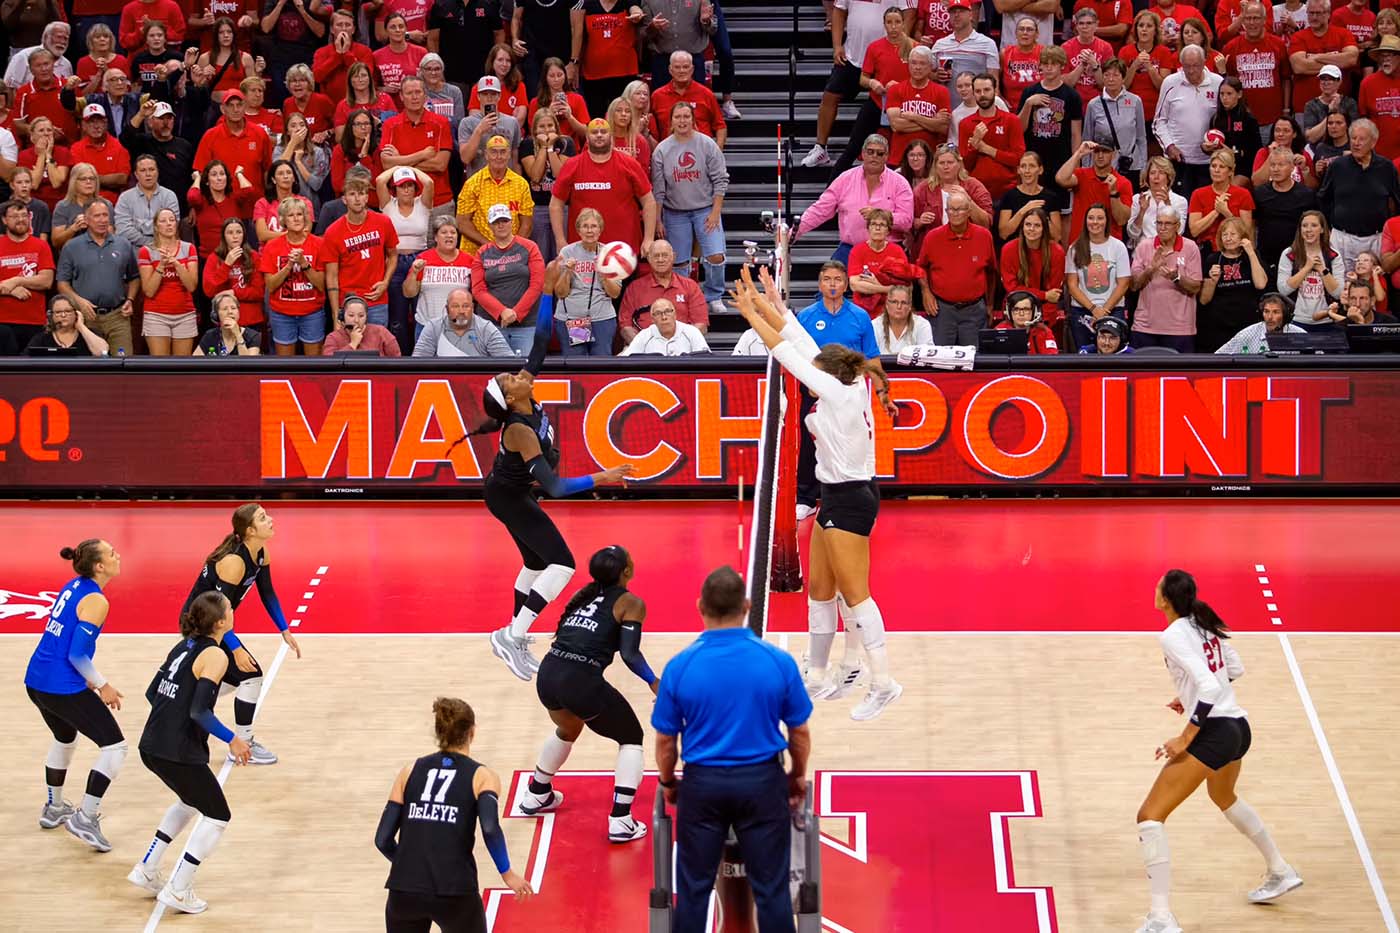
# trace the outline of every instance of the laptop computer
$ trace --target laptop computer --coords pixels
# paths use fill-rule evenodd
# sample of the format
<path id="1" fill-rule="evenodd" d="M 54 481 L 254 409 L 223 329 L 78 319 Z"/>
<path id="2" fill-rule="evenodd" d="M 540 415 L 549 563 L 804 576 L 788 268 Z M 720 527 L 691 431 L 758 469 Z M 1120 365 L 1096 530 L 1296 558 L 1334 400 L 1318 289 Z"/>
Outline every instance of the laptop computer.
<path id="1" fill-rule="evenodd" d="M 1400 324 L 1351 324 L 1347 326 L 1346 333 L 1351 352 L 1376 354 L 1383 353 L 1400 353 Z"/>
<path id="2" fill-rule="evenodd" d="M 76 347 L 38 346 L 31 345 L 25 348 L 25 355 L 31 357 L 77 357 L 81 355 Z"/>
<path id="3" fill-rule="evenodd" d="M 1281 355 L 1311 355 L 1344 354 L 1349 351 L 1347 335 L 1337 328 L 1330 328 L 1326 330 L 1301 333 L 1284 332 L 1267 334 L 1266 339 L 1270 353 Z"/>
<path id="4" fill-rule="evenodd" d="M 978 336 L 978 349 L 980 353 L 987 354 L 1014 355 L 1026 355 L 1029 351 L 1029 331 L 1019 328 L 1007 329 L 980 329 Z"/>

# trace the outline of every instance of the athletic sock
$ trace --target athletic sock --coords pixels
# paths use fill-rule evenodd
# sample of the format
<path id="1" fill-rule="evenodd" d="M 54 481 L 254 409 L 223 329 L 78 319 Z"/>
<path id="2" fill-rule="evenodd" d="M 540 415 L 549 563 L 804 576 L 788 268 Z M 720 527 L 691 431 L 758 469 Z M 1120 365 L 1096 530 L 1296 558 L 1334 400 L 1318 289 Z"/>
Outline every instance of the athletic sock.
<path id="1" fill-rule="evenodd" d="M 84 814 L 90 817 L 96 817 L 99 812 L 102 798 L 119 772 L 128 750 L 125 740 L 100 748 L 98 756 L 89 775 L 81 808 Z"/>
<path id="2" fill-rule="evenodd" d="M 636 789 L 643 774 L 643 753 L 641 745 L 626 744 L 620 745 L 615 770 L 615 785 L 612 808 L 610 816 L 619 818 L 630 816 L 631 806 L 636 794 Z"/>
<path id="3" fill-rule="evenodd" d="M 821 600 L 808 597 L 808 621 L 809 637 L 808 660 L 808 679 L 816 683 L 824 679 L 835 635 L 837 620 L 836 598 Z"/>
<path id="4" fill-rule="evenodd" d="M 528 598 L 532 586 L 542 571 L 538 570 L 533 570 L 527 567 L 522 567 L 517 576 L 513 589 L 514 604 L 512 612 L 512 619 L 518 614 Z"/>
<path id="5" fill-rule="evenodd" d="M 859 628 L 852 617 L 850 607 L 843 595 L 838 594 L 837 599 L 838 615 L 841 621 L 844 632 L 844 649 L 841 663 L 848 670 L 859 666 L 862 647 Z"/>
<path id="6" fill-rule="evenodd" d="M 1158 821 L 1141 821 L 1137 825 L 1141 853 L 1149 879 L 1151 900 L 1150 908 L 1151 914 L 1162 915 L 1170 914 L 1169 897 L 1171 872 L 1168 846 L 1164 825 Z"/>
<path id="7" fill-rule="evenodd" d="M 184 855 L 169 880 L 169 886 L 176 891 L 185 891 L 191 887 L 196 869 L 214 850 L 227 827 L 227 822 L 206 818 L 197 825 L 192 833 Z"/>
<path id="8" fill-rule="evenodd" d="M 141 864 L 149 870 L 153 870 L 158 867 L 166 850 L 174 838 L 179 835 L 196 812 L 182 803 L 177 802 L 168 809 L 162 819 L 147 853 L 143 858 Z"/>
<path id="9" fill-rule="evenodd" d="M 1237 798 L 1236 802 L 1229 808 L 1223 811 L 1223 815 L 1236 829 L 1253 843 L 1263 856 L 1271 873 L 1280 874 L 1288 869 L 1288 864 L 1281 855 L 1268 830 L 1255 810 L 1243 800 Z"/>
<path id="10" fill-rule="evenodd" d="M 850 608 L 851 617 L 856 623 L 862 645 L 870 662 L 873 686 L 880 689 L 888 689 L 892 683 L 886 646 L 884 621 L 878 606 L 872 596 Z"/>
<path id="11" fill-rule="evenodd" d="M 46 786 L 48 803 L 55 806 L 60 804 L 62 800 L 63 790 L 64 786 L 62 782 L 54 783 L 50 779 Z"/>
<path id="12" fill-rule="evenodd" d="M 547 600 L 537 591 L 531 590 L 526 598 L 516 611 L 509 626 L 510 635 L 518 642 L 523 641 L 534 621 L 547 605 Z"/>
<path id="13" fill-rule="evenodd" d="M 517 610 L 509 626 L 509 633 L 518 642 L 522 642 L 528 633 L 531 625 L 548 604 L 562 593 L 574 574 L 574 567 L 562 564 L 552 563 L 536 574 L 529 587 L 529 593 L 523 604 Z M 523 573 L 517 579 L 518 585 L 523 577 Z"/>
<path id="14" fill-rule="evenodd" d="M 553 777 L 563 765 L 571 752 L 573 744 L 558 737 L 557 732 L 550 734 L 541 750 L 534 773 L 529 782 L 529 792 L 538 795 L 550 793 Z"/>
<path id="15" fill-rule="evenodd" d="M 45 779 L 49 805 L 59 805 L 62 801 L 63 788 L 66 782 L 66 774 L 76 750 L 76 742 L 64 743 L 53 740 L 46 760 Z"/>

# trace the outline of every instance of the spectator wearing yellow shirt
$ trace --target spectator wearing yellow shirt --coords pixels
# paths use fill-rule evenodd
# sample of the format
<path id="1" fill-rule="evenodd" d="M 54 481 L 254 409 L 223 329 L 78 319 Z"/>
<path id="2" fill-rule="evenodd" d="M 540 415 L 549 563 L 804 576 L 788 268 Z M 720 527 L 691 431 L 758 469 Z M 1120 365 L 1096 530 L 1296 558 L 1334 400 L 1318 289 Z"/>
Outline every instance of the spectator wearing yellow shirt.
<path id="1" fill-rule="evenodd" d="M 534 204 L 528 182 L 509 167 L 511 150 L 508 140 L 501 136 L 493 136 L 487 141 L 486 166 L 467 179 L 458 197 L 457 210 L 457 227 L 463 238 L 462 250 L 473 255 L 478 248 L 493 239 L 487 212 L 494 204 L 506 204 L 513 214 L 512 231 L 515 236 L 528 237 L 531 229 Z"/>

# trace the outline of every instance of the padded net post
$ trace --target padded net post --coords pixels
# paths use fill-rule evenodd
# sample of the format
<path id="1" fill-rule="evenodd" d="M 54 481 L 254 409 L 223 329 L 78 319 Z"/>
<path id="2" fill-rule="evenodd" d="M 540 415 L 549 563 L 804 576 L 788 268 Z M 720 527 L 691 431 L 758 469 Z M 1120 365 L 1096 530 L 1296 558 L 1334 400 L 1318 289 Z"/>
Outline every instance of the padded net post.
<path id="1" fill-rule="evenodd" d="M 800 408 L 797 379 L 785 372 L 782 376 L 786 407 L 780 441 L 781 453 L 778 463 L 778 482 L 774 516 L 773 562 L 771 576 L 771 588 L 778 592 L 797 592 L 803 589 L 796 520 L 797 469 L 800 441 Z"/>

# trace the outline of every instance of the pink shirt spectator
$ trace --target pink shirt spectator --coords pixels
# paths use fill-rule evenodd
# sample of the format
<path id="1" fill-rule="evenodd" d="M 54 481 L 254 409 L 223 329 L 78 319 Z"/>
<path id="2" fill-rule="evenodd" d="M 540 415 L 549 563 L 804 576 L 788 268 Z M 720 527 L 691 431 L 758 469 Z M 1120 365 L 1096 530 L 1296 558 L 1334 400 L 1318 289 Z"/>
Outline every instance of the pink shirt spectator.
<path id="1" fill-rule="evenodd" d="M 260 219 L 264 221 L 270 231 L 276 233 L 281 231 L 278 202 L 262 198 L 254 205 L 253 218 L 254 222 Z M 308 217 L 315 217 L 315 210 L 310 200 L 302 195 L 294 196 L 306 205 Z"/>
<path id="2" fill-rule="evenodd" d="M 401 352 L 397 340 L 389 330 L 379 325 L 367 324 L 359 345 L 355 350 L 360 351 L 377 351 L 380 356 L 401 357 Z M 328 355 L 350 350 L 348 330 L 343 328 L 327 335 L 323 347 L 323 354 Z"/>
<path id="3" fill-rule="evenodd" d="M 864 165 L 858 165 L 841 174 L 804 213 L 795 237 L 799 237 L 824 223 L 834 215 L 838 217 L 840 242 L 852 245 L 866 241 L 866 221 L 859 212 L 862 207 L 877 207 L 890 211 L 893 216 L 892 240 L 900 242 L 911 229 L 913 221 L 913 193 L 908 181 L 896 171 L 886 168 L 874 190 L 870 190 L 864 176 Z"/>
<path id="4" fill-rule="evenodd" d="M 1135 331 L 1160 335 L 1187 336 L 1196 334 L 1197 299 L 1177 288 L 1170 275 L 1155 275 L 1141 291 L 1133 327 Z M 1177 266 L 1182 277 L 1199 281 L 1201 277 L 1201 257 L 1196 243 L 1178 235 L 1176 244 Z M 1161 244 L 1160 238 L 1141 241 L 1134 253 L 1132 271 L 1135 276 L 1147 270 Z"/>

